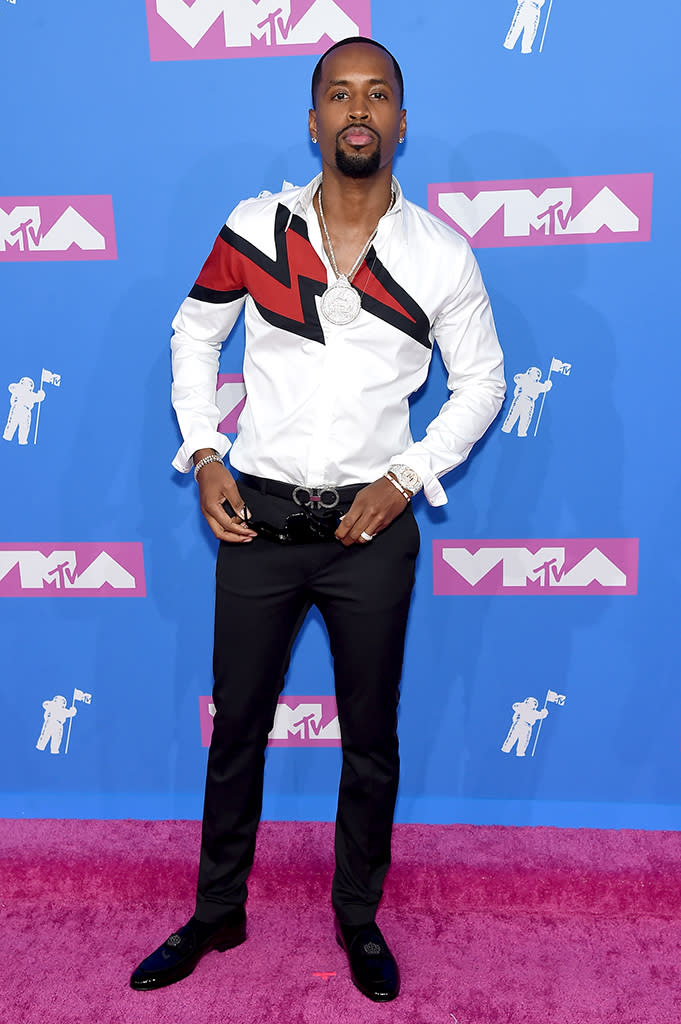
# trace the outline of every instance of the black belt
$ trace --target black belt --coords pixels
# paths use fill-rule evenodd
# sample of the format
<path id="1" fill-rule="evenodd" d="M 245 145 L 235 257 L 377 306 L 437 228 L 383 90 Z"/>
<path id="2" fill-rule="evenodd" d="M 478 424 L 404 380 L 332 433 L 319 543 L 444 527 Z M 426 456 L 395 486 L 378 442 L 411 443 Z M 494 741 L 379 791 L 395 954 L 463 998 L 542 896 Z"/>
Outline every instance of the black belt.
<path id="1" fill-rule="evenodd" d="M 352 502 L 359 491 L 366 487 L 366 483 L 335 487 L 328 485 L 321 485 L 314 487 L 295 485 L 271 479 L 257 477 L 246 473 L 239 472 L 239 481 L 263 494 L 269 494 L 292 501 L 301 506 L 326 509 L 333 508 L 340 503 Z"/>

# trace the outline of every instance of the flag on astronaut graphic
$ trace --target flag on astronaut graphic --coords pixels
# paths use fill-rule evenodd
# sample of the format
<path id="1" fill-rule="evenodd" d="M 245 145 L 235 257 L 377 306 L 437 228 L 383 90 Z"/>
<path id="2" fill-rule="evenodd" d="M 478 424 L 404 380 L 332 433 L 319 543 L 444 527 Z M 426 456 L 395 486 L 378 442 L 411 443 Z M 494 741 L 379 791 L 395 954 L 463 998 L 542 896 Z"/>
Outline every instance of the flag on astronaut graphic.
<path id="1" fill-rule="evenodd" d="M 549 373 L 560 373 L 567 376 L 570 375 L 572 364 L 560 361 L 560 360 L 554 357 L 552 359 Z"/>
<path id="2" fill-rule="evenodd" d="M 61 384 L 61 375 L 50 371 L 43 368 L 41 375 L 41 383 L 49 383 L 59 388 Z"/>
<path id="3" fill-rule="evenodd" d="M 73 699 L 74 703 L 77 700 L 85 703 L 90 704 L 92 699 L 92 695 L 81 690 L 77 688 L 74 689 Z"/>
<path id="4" fill-rule="evenodd" d="M 566 696 L 549 689 L 547 693 L 546 701 L 555 703 L 562 707 L 565 704 Z"/>

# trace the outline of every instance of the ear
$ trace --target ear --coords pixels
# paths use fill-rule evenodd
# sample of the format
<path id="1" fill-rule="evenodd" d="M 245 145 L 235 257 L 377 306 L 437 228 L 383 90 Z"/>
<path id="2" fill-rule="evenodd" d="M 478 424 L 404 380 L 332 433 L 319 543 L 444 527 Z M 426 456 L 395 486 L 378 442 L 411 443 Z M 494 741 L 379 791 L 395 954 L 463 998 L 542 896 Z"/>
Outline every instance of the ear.
<path id="1" fill-rule="evenodd" d="M 317 138 L 317 126 L 316 111 L 310 108 L 308 118 L 308 124 L 310 136 L 312 138 Z"/>
<path id="2" fill-rule="evenodd" d="M 400 116 L 400 131 L 399 133 L 401 138 L 405 137 L 407 126 L 407 114 L 406 109 L 402 109 Z"/>

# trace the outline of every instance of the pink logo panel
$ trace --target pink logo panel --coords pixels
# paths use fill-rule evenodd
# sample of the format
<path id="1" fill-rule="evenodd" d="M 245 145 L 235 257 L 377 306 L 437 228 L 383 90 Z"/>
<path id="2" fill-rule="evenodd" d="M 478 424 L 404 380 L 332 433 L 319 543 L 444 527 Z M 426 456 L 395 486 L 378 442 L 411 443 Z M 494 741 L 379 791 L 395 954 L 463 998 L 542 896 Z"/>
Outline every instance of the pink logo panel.
<path id="1" fill-rule="evenodd" d="M 151 60 L 191 60 L 284 55 L 321 54 L 333 43 L 350 36 L 371 34 L 369 0 L 146 0 Z"/>
<path id="2" fill-rule="evenodd" d="M 0 596 L 9 597 L 142 597 L 146 595 L 142 544 L 138 542 L 87 543 L 0 543 Z"/>
<path id="3" fill-rule="evenodd" d="M 109 260 L 117 258 L 112 195 L 88 195 L 81 196 L 19 197 L 0 197 L 0 262 L 18 261 L 25 262 L 67 260 Z"/>
<path id="4" fill-rule="evenodd" d="M 653 180 L 652 173 L 477 182 L 435 183 L 428 186 L 428 209 L 469 240 L 474 247 L 530 246 L 645 241 L 650 240 Z"/>
<path id="5" fill-rule="evenodd" d="M 269 735 L 269 745 L 281 747 L 337 747 L 341 745 L 340 731 L 335 697 L 327 695 L 320 696 L 296 696 L 280 697 L 278 701 L 273 728 Z M 215 707 L 210 696 L 199 696 L 199 709 L 202 746 L 209 746 L 212 732 Z"/>
<path id="6" fill-rule="evenodd" d="M 237 424 L 239 416 L 244 407 L 246 400 L 246 394 L 243 376 L 239 374 L 218 374 L 216 400 L 220 411 L 221 419 L 218 425 L 218 430 L 225 434 L 233 434 L 237 432 Z"/>
<path id="7" fill-rule="evenodd" d="M 439 595 L 605 595 L 630 595 L 637 594 L 638 540 L 634 538 L 612 538 L 608 539 L 457 540 L 437 540 L 433 542 L 434 594 Z"/>

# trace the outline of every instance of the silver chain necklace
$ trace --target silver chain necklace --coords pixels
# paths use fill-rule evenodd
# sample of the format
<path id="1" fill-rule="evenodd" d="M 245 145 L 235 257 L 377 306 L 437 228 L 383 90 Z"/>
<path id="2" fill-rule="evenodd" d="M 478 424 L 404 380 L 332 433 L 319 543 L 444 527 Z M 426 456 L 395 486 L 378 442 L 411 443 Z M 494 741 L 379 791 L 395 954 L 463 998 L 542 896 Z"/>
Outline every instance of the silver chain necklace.
<path id="1" fill-rule="evenodd" d="M 338 268 L 333 247 L 326 223 L 322 203 L 322 191 L 320 185 L 319 194 L 319 208 L 321 221 L 333 270 L 336 275 L 336 281 L 326 288 L 321 297 L 321 309 L 324 316 L 329 322 L 339 326 L 345 325 L 355 320 L 361 310 L 361 296 L 351 283 L 352 278 L 368 251 L 378 231 L 378 224 L 371 234 L 354 263 L 348 274 L 341 274 Z M 391 198 L 386 212 L 390 212 L 395 200 L 395 190 L 391 184 Z"/>

